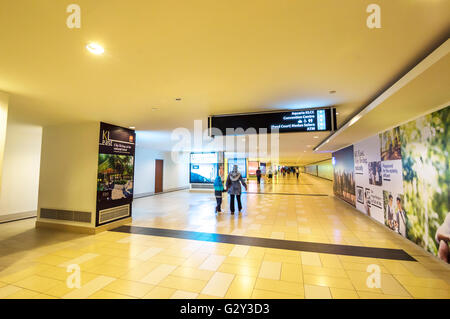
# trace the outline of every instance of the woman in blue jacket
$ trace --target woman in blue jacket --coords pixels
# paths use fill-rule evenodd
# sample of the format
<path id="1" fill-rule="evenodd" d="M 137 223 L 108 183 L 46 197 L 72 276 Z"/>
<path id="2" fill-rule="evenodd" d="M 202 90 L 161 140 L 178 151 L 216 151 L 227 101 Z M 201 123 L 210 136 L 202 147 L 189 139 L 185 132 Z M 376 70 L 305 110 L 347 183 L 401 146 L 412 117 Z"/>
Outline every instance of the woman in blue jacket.
<path id="1" fill-rule="evenodd" d="M 247 185 L 243 179 L 239 171 L 238 170 L 238 166 L 234 164 L 232 172 L 228 175 L 228 176 L 226 184 L 226 187 L 230 196 L 230 208 L 231 214 L 234 214 L 235 209 L 234 208 L 234 199 L 236 195 L 237 200 L 239 213 L 241 213 L 242 208 L 241 199 L 241 184 L 243 185 L 246 190 L 247 190 Z"/>
<path id="2" fill-rule="evenodd" d="M 214 182 L 214 188 L 217 205 L 216 208 L 216 213 L 220 213 L 221 211 L 222 198 L 222 194 L 224 191 L 223 183 L 221 178 L 222 172 L 219 172 L 219 173 L 215 179 Z"/>

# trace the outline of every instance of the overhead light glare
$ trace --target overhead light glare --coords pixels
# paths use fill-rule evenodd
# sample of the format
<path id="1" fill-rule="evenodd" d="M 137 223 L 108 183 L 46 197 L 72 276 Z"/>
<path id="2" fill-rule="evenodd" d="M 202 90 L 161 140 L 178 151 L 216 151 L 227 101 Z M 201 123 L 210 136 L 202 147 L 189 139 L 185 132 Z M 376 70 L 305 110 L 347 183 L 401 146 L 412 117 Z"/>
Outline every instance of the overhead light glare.
<path id="1" fill-rule="evenodd" d="M 361 117 L 359 115 L 355 116 L 349 123 L 349 126 L 351 126 L 358 121 Z"/>
<path id="2" fill-rule="evenodd" d="M 100 45 L 97 43 L 92 42 L 92 43 L 87 44 L 86 48 L 87 48 L 88 51 L 96 55 L 100 55 L 104 53 L 104 48 Z"/>

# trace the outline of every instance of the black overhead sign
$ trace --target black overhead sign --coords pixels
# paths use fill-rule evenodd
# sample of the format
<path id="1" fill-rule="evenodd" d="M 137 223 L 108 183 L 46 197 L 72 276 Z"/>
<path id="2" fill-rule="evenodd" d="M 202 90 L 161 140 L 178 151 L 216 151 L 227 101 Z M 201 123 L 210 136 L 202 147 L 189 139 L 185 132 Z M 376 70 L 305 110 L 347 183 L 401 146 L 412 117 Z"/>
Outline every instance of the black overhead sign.
<path id="1" fill-rule="evenodd" d="M 321 109 L 305 109 L 279 112 L 257 113 L 247 114 L 229 115 L 211 116 L 208 121 L 209 129 L 214 128 L 221 131 L 222 135 L 238 135 L 260 133 L 260 129 L 267 129 L 267 133 L 278 130 L 279 133 L 298 132 L 306 132 L 331 131 L 335 129 L 335 109 L 327 108 Z M 219 135 L 213 131 L 209 131 L 211 135 Z"/>

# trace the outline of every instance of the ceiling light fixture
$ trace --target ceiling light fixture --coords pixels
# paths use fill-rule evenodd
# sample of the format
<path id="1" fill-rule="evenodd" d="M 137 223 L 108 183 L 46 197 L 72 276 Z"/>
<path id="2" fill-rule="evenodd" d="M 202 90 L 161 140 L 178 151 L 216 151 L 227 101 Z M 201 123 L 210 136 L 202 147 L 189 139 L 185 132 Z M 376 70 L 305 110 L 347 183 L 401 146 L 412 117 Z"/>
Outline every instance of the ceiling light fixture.
<path id="1" fill-rule="evenodd" d="M 356 116 L 350 121 L 348 126 L 350 127 L 351 126 L 358 121 L 361 117 L 362 116 L 358 115 Z"/>
<path id="2" fill-rule="evenodd" d="M 181 98 L 177 98 L 174 100 L 178 101 L 181 101 Z"/>
<path id="3" fill-rule="evenodd" d="M 87 44 L 86 48 L 87 48 L 88 51 L 96 55 L 100 55 L 104 53 L 104 48 L 100 45 L 97 43 L 92 42 L 92 43 Z"/>
<path id="4" fill-rule="evenodd" d="M 135 129 L 135 126 L 130 126 L 129 128 L 133 130 Z"/>
<path id="5" fill-rule="evenodd" d="M 315 137 L 312 137 L 316 139 L 320 137 L 318 136 L 314 136 Z"/>
<path id="6" fill-rule="evenodd" d="M 329 92 L 330 94 L 334 94 L 337 92 L 334 90 L 330 90 Z"/>

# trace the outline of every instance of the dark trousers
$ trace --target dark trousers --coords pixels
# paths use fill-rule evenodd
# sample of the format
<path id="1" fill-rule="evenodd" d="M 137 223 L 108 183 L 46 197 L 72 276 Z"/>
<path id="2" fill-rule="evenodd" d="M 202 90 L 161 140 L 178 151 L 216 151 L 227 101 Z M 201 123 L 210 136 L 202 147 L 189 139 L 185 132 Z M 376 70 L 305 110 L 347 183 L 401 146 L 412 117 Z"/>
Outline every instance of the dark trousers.
<path id="1" fill-rule="evenodd" d="M 222 197 L 216 197 L 217 206 L 216 207 L 216 212 L 221 212 Z"/>
<path id="2" fill-rule="evenodd" d="M 236 195 L 230 194 L 230 210 L 233 214 L 235 210 L 234 203 L 234 201 L 235 195 L 237 199 L 238 209 L 240 211 L 242 210 L 241 197 L 241 195 Z"/>
<path id="3" fill-rule="evenodd" d="M 299 174 L 300 173 L 296 173 L 296 176 L 298 180 Z"/>
<path id="4" fill-rule="evenodd" d="M 261 176 L 257 176 L 257 183 L 260 184 L 261 178 Z"/>

